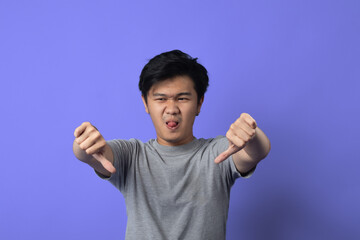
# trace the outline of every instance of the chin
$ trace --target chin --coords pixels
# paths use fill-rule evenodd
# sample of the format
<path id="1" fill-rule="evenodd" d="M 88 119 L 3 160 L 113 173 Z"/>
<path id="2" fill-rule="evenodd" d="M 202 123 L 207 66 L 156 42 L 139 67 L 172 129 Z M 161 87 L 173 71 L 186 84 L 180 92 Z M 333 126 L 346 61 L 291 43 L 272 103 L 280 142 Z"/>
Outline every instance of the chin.
<path id="1" fill-rule="evenodd" d="M 163 137 L 161 138 L 163 142 L 164 141 L 170 144 L 171 145 L 175 146 L 177 145 L 181 145 L 184 140 L 183 138 L 178 138 L 180 137 L 176 138 L 177 137 L 168 138 Z"/>
<path id="2" fill-rule="evenodd" d="M 182 139 L 176 138 L 164 138 L 164 140 L 170 143 L 178 143 L 182 141 Z"/>

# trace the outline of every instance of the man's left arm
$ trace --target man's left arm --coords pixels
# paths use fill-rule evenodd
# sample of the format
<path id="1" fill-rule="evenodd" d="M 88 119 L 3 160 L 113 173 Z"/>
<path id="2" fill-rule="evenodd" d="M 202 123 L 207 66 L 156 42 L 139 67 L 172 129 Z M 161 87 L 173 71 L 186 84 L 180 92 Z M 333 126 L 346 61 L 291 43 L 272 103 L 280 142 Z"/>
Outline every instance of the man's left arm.
<path id="1" fill-rule="evenodd" d="M 245 175 L 251 170 L 263 159 L 267 156 L 271 148 L 271 145 L 269 140 L 263 131 L 258 127 L 256 122 L 250 115 L 246 113 L 242 113 L 238 119 L 231 125 L 226 135 L 226 136 L 229 141 L 229 148 L 218 156 L 215 160 L 215 163 L 219 163 L 223 161 L 232 155 L 233 160 L 238 171 L 243 175 Z"/>

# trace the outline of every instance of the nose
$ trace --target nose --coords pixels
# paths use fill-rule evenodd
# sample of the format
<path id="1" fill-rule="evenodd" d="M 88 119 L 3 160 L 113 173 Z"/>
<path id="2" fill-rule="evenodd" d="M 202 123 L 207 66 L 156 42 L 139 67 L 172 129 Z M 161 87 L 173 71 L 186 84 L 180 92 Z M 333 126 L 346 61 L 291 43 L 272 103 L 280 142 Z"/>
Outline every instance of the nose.
<path id="1" fill-rule="evenodd" d="M 165 112 L 166 112 L 166 114 L 174 115 L 179 113 L 180 111 L 177 105 L 176 101 L 172 100 L 169 100 L 167 104 Z"/>

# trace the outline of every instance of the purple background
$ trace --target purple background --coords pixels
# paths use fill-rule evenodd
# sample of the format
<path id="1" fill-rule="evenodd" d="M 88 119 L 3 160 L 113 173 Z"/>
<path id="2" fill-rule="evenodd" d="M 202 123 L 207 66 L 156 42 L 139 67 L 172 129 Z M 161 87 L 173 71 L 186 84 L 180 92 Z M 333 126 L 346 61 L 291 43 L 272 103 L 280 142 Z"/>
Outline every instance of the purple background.
<path id="1" fill-rule="evenodd" d="M 77 160 L 72 153 L 73 130 L 84 121 L 91 121 L 107 139 L 135 137 L 145 141 L 156 136 L 151 120 L 144 110 L 137 85 L 141 69 L 151 57 L 164 51 L 180 49 L 199 59 L 209 72 L 210 84 L 202 111 L 194 126 L 196 137 L 212 137 L 225 134 L 231 123 L 243 112 L 251 114 L 271 140 L 272 150 L 250 179 L 237 181 L 233 188 L 229 211 L 227 239 L 285 239 L 360 239 L 359 134 L 360 46 L 360 1 L 282 0 L 264 1 L 130 1 L 9 1 L 1 0 L 0 5 L 0 44 L 1 114 L 0 239 L 124 239 L 126 223 L 125 203 L 121 193 L 108 183 L 98 178 L 89 167 Z"/>

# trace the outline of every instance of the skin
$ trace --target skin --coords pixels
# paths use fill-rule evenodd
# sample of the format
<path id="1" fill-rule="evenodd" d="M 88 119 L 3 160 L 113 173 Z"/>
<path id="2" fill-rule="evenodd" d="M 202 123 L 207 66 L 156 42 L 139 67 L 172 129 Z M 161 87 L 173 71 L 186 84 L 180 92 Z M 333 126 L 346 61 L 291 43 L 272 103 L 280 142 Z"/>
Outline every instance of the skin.
<path id="1" fill-rule="evenodd" d="M 204 99 L 202 96 L 199 102 L 197 94 L 194 88 L 193 80 L 186 76 L 178 76 L 154 84 L 149 91 L 146 100 L 142 95 L 145 110 L 150 116 L 155 127 L 158 143 L 167 146 L 176 146 L 186 144 L 190 142 L 194 139 L 193 132 L 193 125 L 196 117 L 200 112 Z M 252 170 L 269 152 L 271 147 L 269 139 L 257 125 L 256 121 L 248 113 L 242 113 L 238 119 L 232 124 L 226 134 L 226 136 L 229 141 L 229 148 L 218 156 L 213 162 L 220 163 L 231 156 L 237 169 L 241 174 L 245 174 Z M 76 157 L 83 162 L 87 163 L 100 173 L 108 177 L 116 171 L 113 165 L 113 153 L 102 136 L 96 128 L 89 123 L 85 122 L 74 130 L 75 139 L 73 145 L 73 150 Z M 178 126 L 171 128 L 167 123 L 170 121 L 176 121 Z"/>

